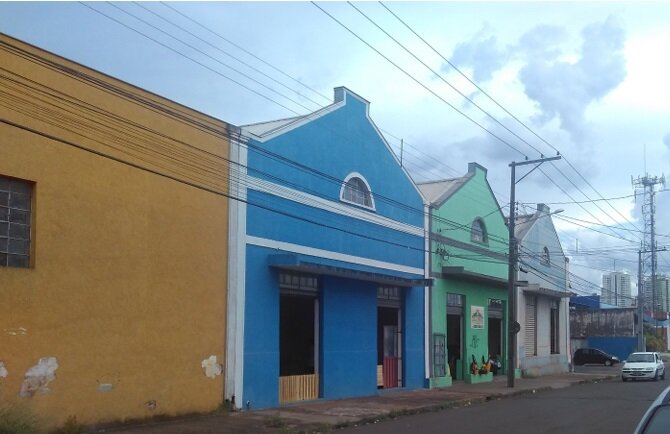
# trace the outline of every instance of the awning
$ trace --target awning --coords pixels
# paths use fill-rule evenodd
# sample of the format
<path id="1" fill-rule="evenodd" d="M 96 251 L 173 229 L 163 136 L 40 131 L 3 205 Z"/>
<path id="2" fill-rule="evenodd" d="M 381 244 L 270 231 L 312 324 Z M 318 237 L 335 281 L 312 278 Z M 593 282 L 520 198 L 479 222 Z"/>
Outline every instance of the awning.
<path id="1" fill-rule="evenodd" d="M 383 285 L 403 287 L 417 287 L 432 286 L 433 279 L 422 279 L 406 278 L 387 274 L 358 270 L 353 268 L 316 263 L 308 257 L 306 257 L 296 254 L 277 254 L 268 256 L 268 262 L 271 267 L 280 269 L 314 274 L 335 276 L 347 278 L 374 282 Z"/>
<path id="2" fill-rule="evenodd" d="M 567 298 L 571 297 L 571 293 L 568 291 L 562 291 L 545 288 L 541 288 L 539 284 L 528 284 L 528 282 L 520 281 L 519 280 L 518 285 L 524 292 L 531 293 L 553 297 L 558 298 Z"/>
<path id="3" fill-rule="evenodd" d="M 507 279 L 504 279 L 474 272 L 467 271 L 461 266 L 444 266 L 440 275 L 440 277 L 449 278 L 468 281 L 475 282 L 497 287 L 506 287 L 508 283 Z"/>

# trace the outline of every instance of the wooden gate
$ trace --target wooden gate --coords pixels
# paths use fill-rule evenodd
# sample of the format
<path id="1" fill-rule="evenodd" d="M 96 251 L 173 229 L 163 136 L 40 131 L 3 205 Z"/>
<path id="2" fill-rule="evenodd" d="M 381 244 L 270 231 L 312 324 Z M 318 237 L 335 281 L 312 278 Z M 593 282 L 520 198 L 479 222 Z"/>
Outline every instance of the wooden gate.
<path id="1" fill-rule="evenodd" d="M 319 382 L 319 378 L 318 374 L 308 374 L 306 375 L 296 375 L 279 377 L 279 402 L 283 403 L 296 401 L 313 400 L 318 398 Z"/>

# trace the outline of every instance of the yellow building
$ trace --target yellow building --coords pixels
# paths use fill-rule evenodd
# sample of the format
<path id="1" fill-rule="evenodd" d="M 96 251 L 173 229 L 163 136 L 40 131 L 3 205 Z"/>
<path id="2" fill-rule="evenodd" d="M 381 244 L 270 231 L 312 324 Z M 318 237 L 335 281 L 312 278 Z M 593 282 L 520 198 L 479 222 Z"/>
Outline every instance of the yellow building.
<path id="1" fill-rule="evenodd" d="M 0 33 L 0 405 L 26 406 L 48 426 L 60 425 L 71 415 L 83 424 L 216 409 L 223 402 L 228 248 L 228 138 L 235 132 L 230 125 Z"/>

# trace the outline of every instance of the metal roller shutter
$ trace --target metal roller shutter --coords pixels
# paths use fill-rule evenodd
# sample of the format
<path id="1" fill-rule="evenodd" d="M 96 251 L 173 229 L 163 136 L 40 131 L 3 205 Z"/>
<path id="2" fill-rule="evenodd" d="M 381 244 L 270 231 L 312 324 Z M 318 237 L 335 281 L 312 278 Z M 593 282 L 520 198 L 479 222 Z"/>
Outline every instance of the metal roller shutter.
<path id="1" fill-rule="evenodd" d="M 536 297 L 526 296 L 526 309 L 525 332 L 525 356 L 532 356 L 536 355 L 536 326 L 537 318 Z"/>

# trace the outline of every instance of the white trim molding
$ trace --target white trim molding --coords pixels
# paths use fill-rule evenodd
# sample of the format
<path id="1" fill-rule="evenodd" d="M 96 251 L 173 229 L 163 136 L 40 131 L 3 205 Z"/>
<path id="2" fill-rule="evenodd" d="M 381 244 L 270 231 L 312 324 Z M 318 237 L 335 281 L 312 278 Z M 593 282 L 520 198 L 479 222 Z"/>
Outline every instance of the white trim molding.
<path id="1" fill-rule="evenodd" d="M 253 177 L 247 175 L 246 180 L 247 188 L 272 195 L 298 203 L 330 212 L 354 218 L 382 226 L 386 228 L 422 237 L 425 235 L 424 228 L 403 223 L 377 214 L 371 213 L 362 208 L 353 207 L 294 189 Z"/>
<path id="2" fill-rule="evenodd" d="M 423 268 L 414 267 L 352 255 L 291 243 L 252 236 L 247 236 L 246 240 L 248 244 L 300 254 L 351 263 L 394 271 L 415 274 L 423 276 L 424 272 Z"/>
<path id="3" fill-rule="evenodd" d="M 241 200 L 230 200 L 229 205 L 229 232 L 227 312 L 226 349 L 226 365 L 224 391 L 225 399 L 230 401 L 234 398 L 236 408 L 242 408 L 243 404 L 244 333 L 246 249 L 246 219 L 247 207 L 246 203 L 247 189 L 244 182 L 240 182 L 246 175 L 247 149 L 239 140 L 233 139 L 230 144 L 230 158 L 229 171 L 234 172 L 239 172 L 241 176 L 232 176 L 230 182 L 230 190 L 232 195 Z"/>

